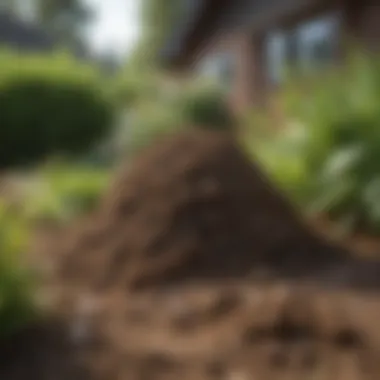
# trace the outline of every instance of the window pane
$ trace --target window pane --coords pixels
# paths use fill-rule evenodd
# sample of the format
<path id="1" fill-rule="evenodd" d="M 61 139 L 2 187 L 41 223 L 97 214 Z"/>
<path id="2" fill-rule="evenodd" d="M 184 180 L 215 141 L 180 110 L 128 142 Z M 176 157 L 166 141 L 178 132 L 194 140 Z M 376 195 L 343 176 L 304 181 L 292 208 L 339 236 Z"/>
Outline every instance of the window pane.
<path id="1" fill-rule="evenodd" d="M 338 46 L 338 38 L 339 19 L 337 14 L 333 14 L 325 17 L 310 21 L 290 29 L 274 32 L 269 34 L 266 41 L 266 61 L 269 80 L 273 83 L 277 84 L 283 81 L 288 68 L 296 70 L 308 71 L 322 67 L 332 62 Z"/>
<path id="2" fill-rule="evenodd" d="M 199 70 L 201 75 L 205 77 L 216 81 L 225 86 L 229 88 L 231 85 L 233 80 L 235 69 L 235 62 L 234 55 L 230 52 L 222 52 L 209 57 L 200 64 Z"/>
<path id="3" fill-rule="evenodd" d="M 300 60 L 303 69 L 307 70 L 323 66 L 333 61 L 335 52 L 337 47 L 337 36 L 338 22 L 337 18 L 333 16 L 322 18 L 303 25 L 298 28 Z"/>
<path id="4" fill-rule="evenodd" d="M 288 65 L 294 68 L 298 66 L 299 56 L 299 50 L 298 35 L 297 30 L 290 30 L 286 32 L 286 63 L 287 67 Z"/>
<path id="5" fill-rule="evenodd" d="M 281 82 L 283 80 L 285 65 L 287 57 L 286 44 L 286 35 L 280 32 L 276 32 L 269 35 L 267 39 L 266 58 L 266 64 L 268 72 L 269 79 L 271 82 L 276 84 Z"/>

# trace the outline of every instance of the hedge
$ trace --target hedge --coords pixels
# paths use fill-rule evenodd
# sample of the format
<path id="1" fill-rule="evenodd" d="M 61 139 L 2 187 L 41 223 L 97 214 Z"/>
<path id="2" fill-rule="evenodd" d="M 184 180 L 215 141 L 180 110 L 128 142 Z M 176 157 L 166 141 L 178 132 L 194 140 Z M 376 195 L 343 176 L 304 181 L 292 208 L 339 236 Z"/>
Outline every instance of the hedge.
<path id="1" fill-rule="evenodd" d="M 40 161 L 52 154 L 74 156 L 82 154 L 107 135 L 112 124 L 113 118 L 113 107 L 106 95 L 101 77 L 97 71 L 88 65 L 79 63 L 69 57 L 63 55 L 45 56 L 29 55 L 25 56 L 10 52 L 1 51 L 0 59 L 0 169 L 18 166 L 31 165 Z"/>

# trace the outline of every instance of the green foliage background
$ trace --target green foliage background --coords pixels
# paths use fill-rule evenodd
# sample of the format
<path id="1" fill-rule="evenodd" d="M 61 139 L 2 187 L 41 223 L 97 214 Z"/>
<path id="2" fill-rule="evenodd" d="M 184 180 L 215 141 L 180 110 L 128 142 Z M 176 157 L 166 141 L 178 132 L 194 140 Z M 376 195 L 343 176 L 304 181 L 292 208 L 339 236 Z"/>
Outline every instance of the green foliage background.
<path id="1" fill-rule="evenodd" d="M 0 54 L 0 164 L 0 168 L 28 165 L 38 162 L 52 154 L 79 155 L 85 152 L 107 135 L 112 125 L 114 109 L 106 91 L 103 81 L 97 70 L 87 65 L 79 63 L 63 53 L 50 56 L 30 55 L 26 56 L 3 50 Z"/>
<path id="2" fill-rule="evenodd" d="M 246 142 L 247 149 L 258 158 L 289 195 L 310 212 L 326 214 L 351 228 L 363 228 L 374 232 L 379 231 L 380 225 L 380 64 L 379 58 L 356 53 L 349 58 L 347 65 L 323 74 L 305 86 L 294 83 L 286 88 L 281 96 L 284 112 L 285 125 L 275 135 L 259 138 L 254 134 Z"/>

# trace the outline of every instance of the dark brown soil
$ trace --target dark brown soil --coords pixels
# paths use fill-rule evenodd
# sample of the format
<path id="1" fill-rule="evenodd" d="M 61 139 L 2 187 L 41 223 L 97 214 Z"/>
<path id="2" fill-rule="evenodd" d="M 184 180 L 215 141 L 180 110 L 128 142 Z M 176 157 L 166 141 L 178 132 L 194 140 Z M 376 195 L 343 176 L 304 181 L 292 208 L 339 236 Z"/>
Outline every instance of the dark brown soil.
<path id="1" fill-rule="evenodd" d="M 144 153 L 130 169 L 122 170 L 96 213 L 75 226 L 63 238 L 55 231 L 47 247 L 39 243 L 37 251 L 45 251 L 55 265 L 49 265 L 47 291 L 56 297 L 50 306 L 66 323 L 58 329 L 44 328 L 25 332 L 0 346 L 0 379 L 19 380 L 90 380 L 168 380 L 172 379 L 205 380 L 296 380 L 376 380 L 380 378 L 380 293 L 355 292 L 342 289 L 350 283 L 379 282 L 380 263 L 350 261 L 348 252 L 312 233 L 289 204 L 261 172 L 247 160 L 229 136 L 218 133 L 194 131 L 166 140 Z M 343 287 L 327 291 L 318 284 L 295 281 L 313 277 Z M 259 271 L 272 274 L 272 281 L 259 283 L 257 278 Z M 278 282 L 281 277 L 289 277 L 294 281 Z"/>
<path id="2" fill-rule="evenodd" d="M 341 253 L 316 239 L 303 224 L 294 210 L 257 167 L 252 165 L 228 135 L 212 132 L 197 131 L 182 134 L 164 141 L 144 153 L 134 164 L 132 168 L 122 171 L 106 196 L 99 211 L 74 240 L 67 254 L 63 273 L 71 279 L 97 287 L 118 286 L 145 286 L 176 281 L 252 276 L 258 269 L 269 268 L 272 272 L 292 275 L 309 273 L 336 261 Z"/>
<path id="3" fill-rule="evenodd" d="M 0 378 L 5 380 L 64 380 L 68 379 L 75 380 L 88 380 L 90 374 L 84 363 L 80 358 L 81 356 L 75 345 L 70 342 L 68 332 L 64 326 L 57 322 L 44 321 L 44 323 L 34 326 L 20 332 L 15 336 L 7 338 L 2 337 L 0 341 Z"/>
<path id="4" fill-rule="evenodd" d="M 378 322 L 380 315 L 380 297 L 343 291 L 329 292 L 299 284 L 273 284 L 266 286 L 257 286 L 239 281 L 228 285 L 221 284 L 179 287 L 157 291 L 111 294 L 96 299 L 97 305 L 81 320 L 91 326 L 97 325 L 73 351 L 78 358 L 84 358 L 87 370 L 76 377 L 67 377 L 82 380 L 88 380 L 87 375 L 91 374 L 90 380 L 129 379 L 165 380 L 182 378 L 192 380 L 232 379 L 283 380 L 289 379 L 346 380 L 376 380 L 380 378 L 380 328 Z M 59 356 L 55 360 L 60 363 L 62 353 L 52 350 Z M 71 316 L 78 318 L 78 313 L 73 308 Z M 66 361 L 66 365 L 74 366 L 71 355 L 71 361 Z M 31 379 L 25 376 L 14 378 L 18 380 Z M 62 379 L 57 375 L 45 379 Z M 84 296 L 77 293 L 78 300 Z M 65 372 L 57 366 L 58 371 Z"/>

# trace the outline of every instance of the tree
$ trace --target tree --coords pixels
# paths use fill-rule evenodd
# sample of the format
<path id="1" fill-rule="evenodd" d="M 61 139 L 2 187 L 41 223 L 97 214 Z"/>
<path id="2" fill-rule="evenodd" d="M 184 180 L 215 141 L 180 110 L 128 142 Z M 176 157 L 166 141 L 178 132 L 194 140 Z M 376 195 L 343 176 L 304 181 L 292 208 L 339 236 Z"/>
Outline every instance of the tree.
<path id="1" fill-rule="evenodd" d="M 93 16 L 91 10 L 80 0 L 38 0 L 37 7 L 37 17 L 40 23 L 51 32 L 63 44 L 70 47 L 83 47 L 83 31 Z"/>
<path id="2" fill-rule="evenodd" d="M 18 4 L 13 0 L 4 0 L 0 1 L 0 10 L 5 10 L 14 13 L 17 11 Z"/>
<path id="3" fill-rule="evenodd" d="M 140 42 L 137 47 L 132 58 L 137 64 L 145 63 L 148 64 L 156 64 L 159 51 L 162 47 L 165 39 L 173 27 L 181 9 L 182 1 L 178 0 L 141 0 L 142 2 L 141 16 L 142 22 L 142 36 Z"/>

